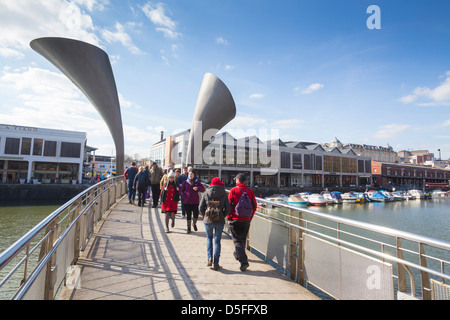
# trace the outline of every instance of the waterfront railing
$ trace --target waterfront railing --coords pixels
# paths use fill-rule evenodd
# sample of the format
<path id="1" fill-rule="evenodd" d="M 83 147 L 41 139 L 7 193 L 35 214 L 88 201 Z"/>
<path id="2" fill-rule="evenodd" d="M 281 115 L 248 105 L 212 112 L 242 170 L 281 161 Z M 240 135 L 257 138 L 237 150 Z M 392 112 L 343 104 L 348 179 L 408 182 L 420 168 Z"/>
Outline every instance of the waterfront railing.
<path id="1" fill-rule="evenodd" d="M 87 189 L 57 209 L 2 253 L 0 255 L 0 298 L 19 300 L 23 299 L 42 300 L 54 299 L 60 286 L 67 280 L 67 272 L 77 261 L 80 254 L 85 248 L 97 224 L 116 202 L 120 198 L 127 193 L 126 181 L 122 175 L 102 181 Z"/>
<path id="2" fill-rule="evenodd" d="M 259 205 L 251 226 L 248 239 L 248 249 L 255 251 L 291 279 L 327 298 L 344 299 L 388 300 L 393 299 L 421 299 L 425 300 L 438 299 L 450 300 L 450 243 L 406 232 L 318 212 L 303 208 L 257 198 Z"/>
<path id="3" fill-rule="evenodd" d="M 286 204 L 257 198 L 258 208 L 251 225 L 247 243 L 247 247 L 294 281 L 321 296 L 339 299 L 424 299 L 450 299 L 450 243 L 398 230 L 357 221 Z M 0 293 L 6 290 L 12 295 L 8 299 L 54 299 L 60 286 L 66 284 L 70 272 L 94 231 L 95 225 L 127 190 L 124 177 L 116 177 L 96 184 L 68 202 L 55 211 L 0 255 L 0 275 Z M 11 280 L 14 284 L 8 285 Z"/>

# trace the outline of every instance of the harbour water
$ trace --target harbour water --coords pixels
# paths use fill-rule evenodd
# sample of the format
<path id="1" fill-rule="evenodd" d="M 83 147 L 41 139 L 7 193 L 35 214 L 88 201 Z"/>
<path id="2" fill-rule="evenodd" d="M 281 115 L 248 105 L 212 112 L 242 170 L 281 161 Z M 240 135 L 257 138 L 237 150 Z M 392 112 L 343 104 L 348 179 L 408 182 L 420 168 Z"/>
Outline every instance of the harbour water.
<path id="1" fill-rule="evenodd" d="M 435 198 L 437 199 L 397 201 L 383 203 L 375 202 L 360 204 L 350 204 L 346 203 L 337 205 L 329 205 L 324 207 L 314 206 L 307 207 L 308 209 L 337 216 L 378 225 L 433 238 L 439 240 L 450 242 L 450 199 L 446 198 Z"/>

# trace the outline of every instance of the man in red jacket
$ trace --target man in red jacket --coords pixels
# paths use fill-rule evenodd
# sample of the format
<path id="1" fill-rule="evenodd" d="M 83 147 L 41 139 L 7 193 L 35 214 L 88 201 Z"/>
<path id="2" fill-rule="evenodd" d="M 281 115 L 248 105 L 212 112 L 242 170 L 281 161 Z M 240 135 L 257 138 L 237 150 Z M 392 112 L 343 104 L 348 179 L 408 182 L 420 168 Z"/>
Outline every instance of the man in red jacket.
<path id="1" fill-rule="evenodd" d="M 240 172 L 235 178 L 236 186 L 230 190 L 228 197 L 231 207 L 228 217 L 230 230 L 235 247 L 234 256 L 241 264 L 240 269 L 241 271 L 245 271 L 249 266 L 248 259 L 245 250 L 245 244 L 251 221 L 256 211 L 257 205 L 255 196 L 253 191 L 246 186 L 246 175 Z M 252 214 L 248 217 L 241 217 L 236 214 L 236 206 L 244 192 L 247 194 L 251 201 L 252 207 Z"/>

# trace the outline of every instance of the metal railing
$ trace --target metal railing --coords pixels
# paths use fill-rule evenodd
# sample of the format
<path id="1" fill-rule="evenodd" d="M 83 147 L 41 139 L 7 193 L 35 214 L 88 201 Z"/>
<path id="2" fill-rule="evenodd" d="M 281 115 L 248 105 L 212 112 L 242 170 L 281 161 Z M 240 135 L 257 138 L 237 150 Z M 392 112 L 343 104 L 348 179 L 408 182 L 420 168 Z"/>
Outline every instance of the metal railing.
<path id="1" fill-rule="evenodd" d="M 448 266 L 450 265 L 450 243 L 393 229 L 322 213 L 303 208 L 257 198 L 259 206 L 251 225 L 248 241 L 248 248 L 253 249 L 263 255 L 265 260 L 273 263 L 290 278 L 304 286 L 312 285 L 335 299 L 450 299 L 450 274 Z"/>
<path id="2" fill-rule="evenodd" d="M 2 253 L 0 255 L 0 291 L 4 295 L 11 295 L 6 299 L 22 300 L 20 299 L 47 300 L 54 298 L 61 284 L 65 281 L 68 268 L 78 260 L 80 252 L 84 250 L 87 243 L 94 231 L 96 224 L 103 216 L 127 191 L 126 181 L 122 175 L 102 181 L 84 191 L 57 209 Z"/>

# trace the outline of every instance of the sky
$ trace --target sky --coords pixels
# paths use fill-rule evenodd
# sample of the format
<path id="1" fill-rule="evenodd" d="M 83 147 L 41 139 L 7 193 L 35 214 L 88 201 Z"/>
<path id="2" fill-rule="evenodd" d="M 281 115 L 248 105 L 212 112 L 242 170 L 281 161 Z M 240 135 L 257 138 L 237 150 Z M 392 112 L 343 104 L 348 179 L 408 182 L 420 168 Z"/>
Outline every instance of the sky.
<path id="1" fill-rule="evenodd" d="M 341 142 L 394 147 L 394 151 L 426 149 L 445 160 L 450 156 L 450 2 L 442 0 L 393 1 L 369 0 L 271 0 L 166 0 L 162 1 L 120 0 L 1 0 L 0 8 L 0 123 L 87 132 L 87 145 L 98 148 L 96 154 L 105 155 L 115 154 L 114 144 L 107 126 L 80 90 L 48 61 L 30 48 L 29 43 L 35 38 L 51 36 L 72 38 L 90 43 L 103 49 L 110 58 L 120 101 L 125 140 L 125 153 L 140 158 L 149 157 L 149 146 L 159 141 L 161 130 L 167 136 L 190 128 L 199 90 L 205 73 L 213 73 L 227 85 L 236 103 L 237 115 L 224 129 L 236 137 L 267 132 L 277 134 L 284 141 L 331 142 L 336 136 Z M 367 10 L 374 4 L 379 10 Z"/>

